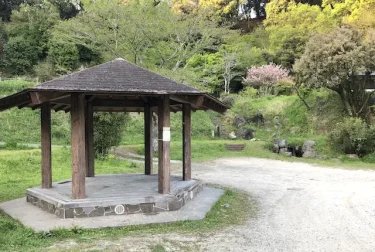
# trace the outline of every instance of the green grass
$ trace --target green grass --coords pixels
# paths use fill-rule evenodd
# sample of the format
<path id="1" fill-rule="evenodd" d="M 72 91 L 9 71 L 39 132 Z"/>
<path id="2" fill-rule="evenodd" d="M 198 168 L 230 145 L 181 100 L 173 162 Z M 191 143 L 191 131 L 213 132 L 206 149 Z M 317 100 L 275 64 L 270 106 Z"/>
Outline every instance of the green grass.
<path id="1" fill-rule="evenodd" d="M 18 80 L 10 80 L 0 81 L 0 98 L 7 96 L 20 91 L 29 87 L 31 87 L 35 85 L 35 83 L 20 79 Z"/>
<path id="2" fill-rule="evenodd" d="M 15 143 L 40 143 L 40 110 L 32 110 L 28 108 L 21 109 L 13 108 L 0 113 L 0 142 Z M 52 112 L 52 119 L 51 123 L 52 129 L 52 138 L 53 144 L 66 144 L 70 143 L 70 115 L 63 112 Z M 9 80 L 5 81 L 0 81 L 0 98 L 20 91 L 28 87 L 35 85 L 35 83 L 19 80 Z"/>
<path id="3" fill-rule="evenodd" d="M 324 137 L 317 137 L 312 140 L 316 140 L 317 149 L 323 154 L 331 154 L 335 156 L 324 156 L 320 159 L 310 159 L 290 157 L 286 157 L 272 152 L 268 149 L 269 143 L 268 141 L 258 141 L 236 140 L 192 140 L 192 158 L 193 162 L 210 161 L 220 158 L 241 157 L 252 157 L 287 161 L 292 162 L 302 162 L 320 166 L 339 167 L 349 169 L 362 169 L 375 170 L 375 167 L 373 163 L 368 163 L 364 162 L 360 159 L 350 159 L 343 155 L 339 155 L 334 153 L 330 153 L 326 143 L 324 143 L 325 139 Z M 179 141 L 171 141 L 171 159 L 176 160 L 182 160 L 182 143 Z M 246 143 L 246 146 L 244 150 L 239 152 L 230 152 L 225 149 L 225 143 L 240 143 L 238 144 Z M 144 147 L 142 144 L 123 146 L 140 154 L 144 154 Z M 303 139 L 295 139 L 295 141 L 300 141 Z"/>
<path id="4" fill-rule="evenodd" d="M 130 145 L 139 144 L 143 143 L 144 139 L 144 123 L 143 114 L 130 113 L 130 117 L 126 124 L 123 134 L 121 144 L 124 145 Z M 205 139 L 209 138 L 211 135 L 211 131 L 215 129 L 215 128 L 210 119 L 209 114 L 203 111 L 192 112 L 192 137 L 196 138 Z M 171 113 L 170 124 L 172 130 L 171 135 L 172 138 L 182 140 L 182 115 L 180 111 L 176 113 Z"/>
<path id="5" fill-rule="evenodd" d="M 133 235 L 162 233 L 175 232 L 203 232 L 210 231 L 236 224 L 240 224 L 247 220 L 250 215 L 254 212 L 254 205 L 247 195 L 237 191 L 229 190 L 225 190 L 225 193 L 219 200 L 208 214 L 206 218 L 200 221 L 186 221 L 167 224 L 156 224 L 140 226 L 131 226 L 120 228 L 108 228 L 93 230 L 85 230 L 78 227 L 67 229 L 59 229 L 48 232 L 44 232 L 36 233 L 32 230 L 24 227 L 19 223 L 0 211 L 0 251 L 39 251 L 48 247 L 56 243 L 62 243 L 68 240 L 73 240 L 86 247 L 98 239 L 117 239 L 124 236 Z M 0 150 L 0 202 L 6 201 L 24 196 L 25 190 L 30 187 L 36 186 L 40 184 L 40 150 L 34 149 L 27 150 Z M 70 148 L 53 148 L 53 180 L 56 181 L 66 179 L 71 177 L 71 169 Z M 138 173 L 142 171 L 142 166 L 119 160 L 110 156 L 109 158 L 100 161 L 96 160 L 96 173 L 106 173 Z M 231 206 L 227 209 L 225 205 Z M 77 251 L 81 250 L 77 247 Z"/>
<path id="6" fill-rule="evenodd" d="M 40 165 L 41 157 L 39 149 L 32 149 L 30 150 L 4 150 L 0 151 L 0 202 L 6 201 L 24 196 L 25 190 L 27 188 L 35 186 L 40 184 Z M 52 152 L 52 167 L 53 181 L 57 181 L 67 179 L 71 177 L 71 153 L 69 148 L 54 148 Z M 132 163 L 118 160 L 112 157 L 106 159 L 101 161 L 96 160 L 96 171 L 98 174 L 109 173 L 136 173 L 142 171 L 141 166 L 134 166 Z"/>

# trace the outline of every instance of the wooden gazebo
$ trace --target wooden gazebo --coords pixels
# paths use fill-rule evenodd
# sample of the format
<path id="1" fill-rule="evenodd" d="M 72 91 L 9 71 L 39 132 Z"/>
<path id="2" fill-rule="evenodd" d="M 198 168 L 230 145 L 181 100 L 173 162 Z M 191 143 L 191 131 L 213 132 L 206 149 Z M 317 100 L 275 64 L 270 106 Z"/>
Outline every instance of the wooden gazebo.
<path id="1" fill-rule="evenodd" d="M 153 111 L 158 114 L 158 159 L 159 163 L 158 170 L 158 193 L 167 195 L 170 191 L 170 112 L 182 111 L 183 115 L 183 180 L 191 180 L 191 111 L 210 109 L 220 113 L 226 112 L 227 107 L 215 98 L 194 88 L 181 84 L 130 63 L 123 59 L 118 59 L 35 86 L 4 98 L 0 99 L 0 111 L 14 107 L 23 108 L 41 109 L 42 184 L 42 188 L 52 188 L 51 147 L 51 110 L 70 112 L 71 116 L 72 181 L 72 199 L 85 199 L 85 177 L 95 177 L 93 142 L 93 111 L 116 112 L 144 112 L 145 135 L 145 175 L 153 174 L 152 116 Z"/>

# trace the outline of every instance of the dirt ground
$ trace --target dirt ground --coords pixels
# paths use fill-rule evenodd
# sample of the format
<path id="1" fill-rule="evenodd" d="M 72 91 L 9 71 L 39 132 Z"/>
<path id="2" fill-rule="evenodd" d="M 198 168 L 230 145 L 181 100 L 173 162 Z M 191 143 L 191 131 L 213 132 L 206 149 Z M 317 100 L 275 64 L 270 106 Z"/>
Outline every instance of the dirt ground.
<path id="1" fill-rule="evenodd" d="M 167 251 L 327 251 L 375 251 L 375 172 L 368 171 L 318 167 L 307 164 L 252 158 L 232 158 L 218 160 L 208 163 L 198 163 L 193 165 L 193 177 L 201 179 L 208 183 L 217 184 L 242 190 L 252 195 L 258 203 L 258 209 L 257 216 L 248 220 L 244 225 L 233 227 L 208 234 L 180 235 L 176 234 L 148 235 L 140 237 L 126 237 L 116 241 L 98 241 L 94 244 L 78 245 L 73 242 L 69 243 L 68 248 L 81 250 L 132 251 L 154 251 L 156 244 L 160 244 Z M 66 243 L 62 249 L 68 249 Z"/>

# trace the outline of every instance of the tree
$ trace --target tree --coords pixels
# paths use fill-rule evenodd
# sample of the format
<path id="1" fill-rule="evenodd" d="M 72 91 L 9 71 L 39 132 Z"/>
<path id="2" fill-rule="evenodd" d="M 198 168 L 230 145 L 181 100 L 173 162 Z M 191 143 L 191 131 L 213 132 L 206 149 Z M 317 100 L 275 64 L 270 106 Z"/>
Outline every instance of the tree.
<path id="1" fill-rule="evenodd" d="M 273 64 L 268 65 L 264 65 L 260 67 L 253 67 L 248 70 L 246 77 L 244 80 L 245 84 L 254 86 L 259 88 L 261 94 L 266 95 L 271 95 L 272 89 L 282 81 L 291 81 L 289 76 L 289 72 L 280 66 Z"/>
<path id="2" fill-rule="evenodd" d="M 161 3 L 156 6 L 151 2 L 147 1 L 138 3 L 134 1 L 127 2 L 99 0 L 84 4 L 85 10 L 77 17 L 61 23 L 55 30 L 54 35 L 61 40 L 89 48 L 95 51 L 99 49 L 105 60 L 117 57 L 122 57 L 138 65 L 149 67 L 169 68 L 174 71 L 186 65 L 186 61 L 195 54 L 211 50 L 217 50 L 217 46 L 224 34 L 233 33 L 217 26 L 217 23 L 198 13 L 186 14 L 174 14 L 167 4 Z"/>
<path id="3" fill-rule="evenodd" d="M 38 60 L 38 49 L 36 45 L 21 36 L 11 37 L 4 47 L 2 64 L 1 64 L 4 71 L 10 74 L 26 74 L 33 66 Z"/>
<path id="4" fill-rule="evenodd" d="M 55 67 L 55 71 L 59 74 L 66 74 L 74 70 L 78 67 L 79 61 L 79 52 L 77 46 L 73 43 L 65 43 L 62 41 L 60 41 L 53 39 L 49 42 L 49 47 L 48 56 L 50 60 L 51 60 Z"/>
<path id="5" fill-rule="evenodd" d="M 219 93 L 223 91 L 228 95 L 231 91 L 231 85 L 234 78 L 239 77 L 245 72 L 242 69 L 239 55 L 232 48 L 222 45 L 217 53 L 205 54 L 197 54 L 190 58 L 187 63 L 189 67 L 194 69 L 199 76 L 200 82 L 204 83 L 203 85 L 210 87 L 212 91 Z"/>
<path id="6" fill-rule="evenodd" d="M 230 84 L 233 79 L 241 74 L 241 72 L 237 71 L 236 70 L 236 69 L 240 63 L 239 63 L 237 55 L 226 51 L 224 51 L 222 59 L 222 74 L 224 81 L 224 92 L 228 94 L 230 93 Z"/>
<path id="7" fill-rule="evenodd" d="M 269 36 L 269 41 L 270 45 L 269 50 L 272 56 L 272 61 L 290 70 L 297 59 L 303 54 L 306 43 L 311 35 L 317 32 L 326 32 L 332 29 L 338 22 L 337 20 L 330 18 L 328 11 L 323 11 L 319 6 L 299 3 L 292 1 L 279 1 L 273 0 L 266 6 L 267 17 L 264 23 Z"/>
<path id="8" fill-rule="evenodd" d="M 330 11 L 330 14 L 333 19 L 338 19 L 342 20 L 342 21 L 346 19 L 350 22 L 354 21 L 360 18 L 362 12 L 372 8 L 375 6 L 375 0 L 323 0 L 322 6 Z"/>
<path id="9" fill-rule="evenodd" d="M 127 119 L 127 114 L 118 112 L 114 113 L 108 113 L 98 112 L 94 114 L 94 149 L 96 157 L 105 157 L 108 153 L 111 147 L 116 146 L 120 144 L 121 140 L 122 133 Z"/>
<path id="10" fill-rule="evenodd" d="M 18 9 L 19 5 L 25 1 L 23 0 L 1 0 L 0 3 L 0 18 L 1 18 L 3 22 L 9 22 L 11 18 L 12 11 L 16 9 Z"/>
<path id="11" fill-rule="evenodd" d="M 60 18 L 64 20 L 67 19 L 75 17 L 82 9 L 82 5 L 79 0 L 48 0 L 52 3 L 58 8 L 60 16 Z"/>
<path id="12" fill-rule="evenodd" d="M 183 13 L 188 14 L 196 12 L 204 12 L 206 16 L 226 17 L 230 17 L 237 16 L 238 9 L 240 1 L 236 0 L 193 0 L 189 1 L 187 0 L 172 0 L 172 6 L 173 10 L 177 13 Z"/>
<path id="13" fill-rule="evenodd" d="M 353 28 L 341 27 L 327 34 L 320 34 L 313 37 L 307 42 L 306 50 L 301 59 L 296 62 L 294 69 L 297 79 L 297 84 L 312 88 L 318 88 L 323 87 L 328 88 L 336 92 L 340 95 L 343 105 L 350 116 L 363 118 L 369 122 L 371 118 L 371 111 L 369 105 L 369 100 L 373 92 L 366 92 L 366 86 L 371 73 L 375 71 L 375 32 L 372 30 L 365 36 L 364 32 Z"/>
<path id="14" fill-rule="evenodd" d="M 47 56 L 48 48 L 48 42 L 51 36 L 50 32 L 54 25 L 59 21 L 58 9 L 49 2 L 43 2 L 43 4 L 32 6 L 21 3 L 19 11 L 13 11 L 11 18 L 13 22 L 7 23 L 6 28 L 8 38 L 8 42 L 4 47 L 2 58 L 2 65 L 10 74 L 25 74 L 32 70 L 33 65 Z"/>
<path id="15" fill-rule="evenodd" d="M 252 15 L 254 15 L 253 19 L 254 18 L 256 18 L 261 19 L 266 17 L 266 9 L 265 11 L 266 3 L 270 0 L 247 0 L 242 4 L 241 5 L 241 9 L 244 15 L 248 18 L 252 18 Z"/>

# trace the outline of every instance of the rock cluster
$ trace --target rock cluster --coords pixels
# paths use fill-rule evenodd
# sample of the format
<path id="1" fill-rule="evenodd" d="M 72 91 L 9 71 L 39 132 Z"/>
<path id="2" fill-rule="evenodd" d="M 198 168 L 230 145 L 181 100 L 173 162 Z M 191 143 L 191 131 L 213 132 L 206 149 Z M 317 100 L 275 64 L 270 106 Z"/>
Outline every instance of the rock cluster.
<path id="1" fill-rule="evenodd" d="M 306 158 L 312 158 L 316 157 L 316 154 L 314 148 L 313 148 L 315 144 L 315 142 L 311 140 L 306 141 L 303 145 L 302 148 L 303 157 Z"/>
<path id="2" fill-rule="evenodd" d="M 311 158 L 316 157 L 316 153 L 314 149 L 315 142 L 311 140 L 306 141 L 301 148 L 301 146 L 296 146 L 288 145 L 287 141 L 284 139 L 280 140 L 275 140 L 272 147 L 274 153 L 276 153 L 290 157 L 294 156 L 307 158 Z"/>

